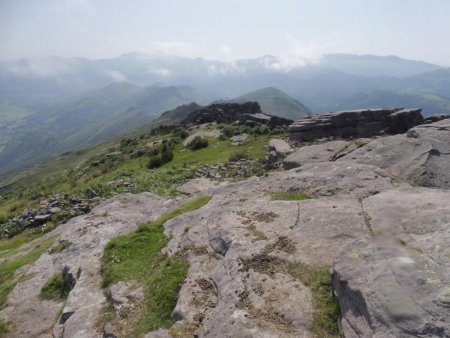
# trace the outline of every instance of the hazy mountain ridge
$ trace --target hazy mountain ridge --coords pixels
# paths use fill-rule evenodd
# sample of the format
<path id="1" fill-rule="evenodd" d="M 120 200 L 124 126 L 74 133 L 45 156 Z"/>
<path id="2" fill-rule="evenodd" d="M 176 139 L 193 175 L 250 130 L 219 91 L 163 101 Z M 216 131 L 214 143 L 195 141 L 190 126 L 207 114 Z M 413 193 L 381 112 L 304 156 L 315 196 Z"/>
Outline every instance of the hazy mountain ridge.
<path id="1" fill-rule="evenodd" d="M 444 68 L 424 62 L 407 60 L 392 56 L 384 57 L 365 55 L 327 54 L 315 62 L 289 65 L 283 58 L 267 56 L 228 63 L 210 60 L 169 57 L 164 58 L 133 53 L 116 58 L 96 60 L 54 57 L 38 60 L 22 60 L 0 63 L 0 175 L 48 159 L 55 154 L 83 147 L 144 125 L 156 118 L 161 113 L 192 102 L 204 105 L 216 100 L 258 101 L 264 110 L 295 119 L 310 111 L 318 112 L 375 107 L 414 106 L 423 108 L 423 114 L 450 113 L 450 69 Z M 274 91 L 258 91 L 266 87 L 272 87 L 285 93 L 277 92 L 278 98 L 270 98 Z"/>
<path id="2" fill-rule="evenodd" d="M 250 92 L 231 100 L 227 100 L 226 102 L 242 103 L 250 101 L 254 101 L 259 103 L 263 112 L 273 114 L 293 120 L 300 119 L 312 112 L 307 107 L 286 93 L 274 87 L 269 87 Z"/>

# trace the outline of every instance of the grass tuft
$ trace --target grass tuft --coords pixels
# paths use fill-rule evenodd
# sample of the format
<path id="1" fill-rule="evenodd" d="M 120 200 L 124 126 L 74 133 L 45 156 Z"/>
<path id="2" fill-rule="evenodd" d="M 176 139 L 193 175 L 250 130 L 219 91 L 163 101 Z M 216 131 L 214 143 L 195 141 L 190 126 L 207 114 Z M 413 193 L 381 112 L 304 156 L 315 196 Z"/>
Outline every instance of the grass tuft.
<path id="1" fill-rule="evenodd" d="M 312 292 L 314 310 L 311 330 L 314 336 L 321 338 L 336 337 L 340 337 L 338 325 L 337 324 L 339 312 L 339 306 L 337 298 L 333 296 L 329 267 L 321 268 L 316 268 L 304 263 L 298 262 L 294 263 L 290 263 L 288 272 L 294 277 L 302 281 L 302 283 L 310 288 Z"/>
<path id="2" fill-rule="evenodd" d="M 301 192 L 271 192 L 273 193 L 269 193 L 269 194 L 273 200 L 285 200 L 289 201 L 300 200 L 304 200 L 311 199 L 311 198 L 308 194 Z"/>
<path id="3" fill-rule="evenodd" d="M 130 325 L 134 326 L 132 335 L 137 337 L 144 333 L 163 327 L 168 328 L 173 324 L 170 315 L 176 303 L 180 286 L 187 276 L 188 266 L 187 262 L 179 257 L 165 257 L 160 252 L 170 239 L 164 235 L 163 224 L 170 219 L 202 207 L 210 201 L 211 196 L 205 196 L 187 203 L 164 215 L 154 222 L 141 225 L 136 232 L 115 238 L 106 245 L 102 261 L 103 286 L 107 287 L 121 281 L 135 280 L 144 286 L 144 309 L 141 317 Z"/>
<path id="4" fill-rule="evenodd" d="M 7 333 L 9 331 L 9 327 L 8 327 L 7 323 L 4 322 L 4 320 L 0 319 L 0 334 L 5 333 Z"/>
<path id="5" fill-rule="evenodd" d="M 45 299 L 59 301 L 66 299 L 72 287 L 65 281 L 63 273 L 59 272 L 50 277 L 42 288 L 40 294 L 40 298 Z"/>

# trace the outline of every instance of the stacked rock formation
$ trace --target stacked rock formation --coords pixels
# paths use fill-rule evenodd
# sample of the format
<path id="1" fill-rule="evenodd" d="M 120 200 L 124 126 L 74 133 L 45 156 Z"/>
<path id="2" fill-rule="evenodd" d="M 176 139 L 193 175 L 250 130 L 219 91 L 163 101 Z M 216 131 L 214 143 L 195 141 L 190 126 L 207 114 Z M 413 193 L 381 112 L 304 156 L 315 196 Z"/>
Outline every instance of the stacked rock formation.
<path id="1" fill-rule="evenodd" d="M 421 109 L 410 109 L 396 108 L 394 109 L 373 109 L 344 111 L 314 116 L 310 118 L 297 121 L 292 124 L 289 128 L 290 138 L 302 142 L 308 142 L 315 139 L 326 138 L 354 138 L 369 137 L 382 134 L 395 134 L 404 133 L 409 129 L 424 122 L 421 113 Z"/>
<path id="2" fill-rule="evenodd" d="M 181 123 L 181 125 L 196 125 L 215 122 L 220 123 L 233 123 L 238 121 L 240 124 L 244 124 L 252 126 L 258 124 L 266 124 L 271 127 L 282 126 L 286 126 L 292 123 L 294 121 L 288 119 L 263 113 L 261 112 L 261 108 L 257 102 L 247 102 L 242 104 L 233 103 L 221 104 L 214 104 L 204 108 L 199 109 L 190 113 Z"/>

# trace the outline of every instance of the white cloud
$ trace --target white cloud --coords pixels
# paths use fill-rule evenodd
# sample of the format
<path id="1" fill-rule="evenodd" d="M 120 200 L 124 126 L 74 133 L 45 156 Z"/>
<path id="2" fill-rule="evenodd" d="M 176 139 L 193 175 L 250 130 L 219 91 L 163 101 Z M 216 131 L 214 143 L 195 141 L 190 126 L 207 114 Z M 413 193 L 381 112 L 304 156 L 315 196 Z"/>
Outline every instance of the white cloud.
<path id="1" fill-rule="evenodd" d="M 104 73 L 113 80 L 117 82 L 123 81 L 127 81 L 128 80 L 126 76 L 120 72 L 116 70 L 109 70 Z"/>
<path id="2" fill-rule="evenodd" d="M 174 41 L 155 41 L 151 46 L 152 51 L 157 55 L 165 56 L 169 56 L 174 55 L 188 57 L 195 57 L 197 49 L 195 44 L 186 42 Z"/>
<path id="3" fill-rule="evenodd" d="M 48 58 L 28 60 L 24 62 L 17 63 L 13 63 L 8 67 L 8 71 L 17 75 L 25 77 L 53 77 L 73 72 L 73 66 L 75 66 L 75 61 L 68 59 L 63 59 L 51 57 L 52 58 Z"/>
<path id="4" fill-rule="evenodd" d="M 152 74 L 163 77 L 167 77 L 171 75 L 172 74 L 171 70 L 164 68 L 152 67 L 147 71 L 151 74 Z"/>
<path id="5" fill-rule="evenodd" d="M 271 70 L 279 72 L 288 72 L 295 69 L 318 63 L 321 61 L 323 54 L 323 46 L 316 45 L 316 46 L 311 45 L 309 46 L 303 45 L 297 42 L 285 53 L 281 56 L 268 58 L 262 58 L 261 61 L 264 67 Z"/>

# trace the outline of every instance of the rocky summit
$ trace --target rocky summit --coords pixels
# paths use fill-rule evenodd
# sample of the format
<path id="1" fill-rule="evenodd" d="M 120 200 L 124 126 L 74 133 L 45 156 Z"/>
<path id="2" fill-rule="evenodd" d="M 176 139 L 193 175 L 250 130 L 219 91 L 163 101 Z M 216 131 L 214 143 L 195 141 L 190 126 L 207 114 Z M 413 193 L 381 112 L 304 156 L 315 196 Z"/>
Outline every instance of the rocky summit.
<path id="1" fill-rule="evenodd" d="M 266 124 L 272 127 L 279 126 L 286 126 L 292 123 L 293 121 L 279 116 L 262 113 L 260 106 L 257 102 L 247 102 L 242 104 L 232 103 L 221 103 L 213 104 L 207 107 L 196 110 L 190 113 L 181 123 L 181 125 L 197 125 L 205 123 L 210 123 L 214 122 L 219 123 L 233 123 L 237 121 L 241 124 L 252 126 L 256 125 L 257 123 Z"/>
<path id="2" fill-rule="evenodd" d="M 9 326 L 6 337 L 257 337 L 450 337 L 450 182 L 450 119 L 419 125 L 421 117 L 419 110 L 377 110 L 358 113 L 361 117 L 350 130 L 337 126 L 332 136 L 354 136 L 352 140 L 325 141 L 295 148 L 281 139 L 271 140 L 267 155 L 284 161 L 284 169 L 235 182 L 215 181 L 213 177 L 190 180 L 178 187 L 182 195 L 176 198 L 164 198 L 148 193 L 119 195 L 100 204 L 87 214 L 78 216 L 29 244 L 26 248 L 54 237 L 56 242 L 34 262 L 20 269 L 27 277 L 20 280 L 10 294 L 0 316 Z M 148 304 L 143 299 L 166 291 L 162 288 L 149 295 L 138 278 L 109 284 L 104 281 L 104 250 L 118 248 L 119 242 L 107 243 L 118 236 L 136 232 L 136 240 L 144 238 L 146 231 L 138 225 L 162 218 L 161 230 L 168 238 L 157 258 L 161 260 L 174 259 L 171 264 L 150 265 L 141 271 L 173 266 L 178 258 L 188 262 L 186 278 L 181 284 L 171 315 L 172 322 L 138 334 L 127 327 Z M 356 113 L 346 112 L 296 123 L 291 129 L 292 138 L 323 137 L 331 119 L 351 119 Z M 59 271 L 72 275 L 67 299 L 44 299 L 39 295 L 48 278 Z M 200 196 L 211 196 L 210 201 L 194 210 L 163 217 Z M 119 266 L 127 251 L 112 257 L 108 264 Z M 397 135 L 368 138 L 381 130 L 401 133 Z M 373 120 L 383 115 L 387 124 Z M 318 128 L 306 130 L 316 121 Z M 156 277 L 151 283 L 159 285 Z"/>
<path id="3" fill-rule="evenodd" d="M 422 109 L 407 109 L 397 108 L 395 109 L 375 109 L 344 111 L 326 114 L 312 116 L 309 118 L 297 121 L 289 127 L 290 137 L 299 141 L 306 142 L 322 138 L 352 138 L 369 137 L 384 134 L 393 134 L 404 133 L 410 128 L 422 123 L 424 119 L 420 113 Z"/>

